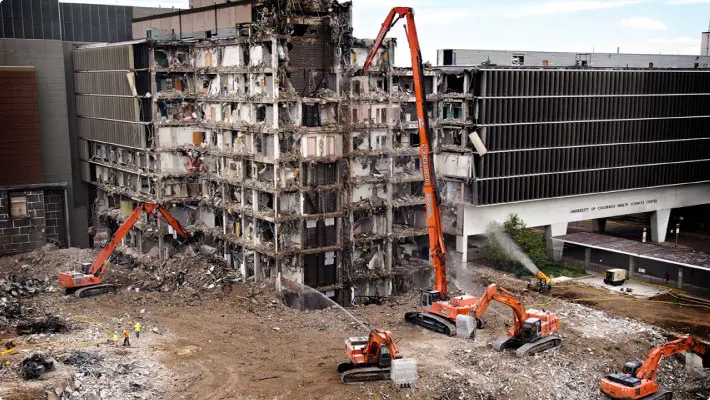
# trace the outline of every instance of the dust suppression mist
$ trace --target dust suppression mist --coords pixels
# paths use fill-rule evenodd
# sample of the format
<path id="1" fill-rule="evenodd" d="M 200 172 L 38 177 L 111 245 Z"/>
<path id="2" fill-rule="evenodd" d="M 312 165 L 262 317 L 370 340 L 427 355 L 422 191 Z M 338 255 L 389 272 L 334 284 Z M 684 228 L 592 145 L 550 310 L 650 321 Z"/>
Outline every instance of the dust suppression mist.
<path id="1" fill-rule="evenodd" d="M 495 224 L 490 224 L 488 228 L 488 236 L 496 243 L 512 258 L 520 263 L 534 275 L 535 275 L 540 271 L 537 267 L 507 233 L 502 226 Z"/>

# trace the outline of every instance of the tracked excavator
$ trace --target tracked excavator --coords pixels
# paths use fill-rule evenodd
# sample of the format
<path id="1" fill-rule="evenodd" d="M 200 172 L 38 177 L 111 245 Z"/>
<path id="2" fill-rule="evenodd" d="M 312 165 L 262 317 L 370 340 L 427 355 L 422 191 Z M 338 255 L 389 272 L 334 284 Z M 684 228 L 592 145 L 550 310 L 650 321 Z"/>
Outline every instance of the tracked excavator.
<path id="1" fill-rule="evenodd" d="M 479 320 L 488 307 L 491 301 L 495 301 L 505 304 L 513 310 L 513 327 L 507 330 L 507 335 L 501 339 L 493 343 L 493 347 L 497 352 L 510 348 L 516 348 L 516 356 L 520 358 L 546 350 L 561 347 L 562 340 L 559 336 L 553 335 L 559 328 L 560 324 L 559 317 L 549 311 L 532 309 L 526 310 L 520 299 L 507 290 L 499 287 L 495 284 L 491 284 L 486 289 L 468 316 Z M 475 329 L 474 327 L 470 338 L 475 338 Z"/>
<path id="2" fill-rule="evenodd" d="M 143 203 L 137 207 L 123 223 L 116 232 L 112 240 L 99 253 L 93 263 L 85 263 L 81 272 L 75 271 L 58 273 L 58 282 L 65 290 L 66 294 L 73 294 L 78 298 L 97 295 L 110 292 L 115 292 L 117 288 L 116 285 L 103 283 L 102 279 L 115 249 L 128 232 L 136 223 L 143 212 L 150 215 L 160 216 L 167 221 L 178 234 L 187 239 L 189 236 L 179 223 L 168 211 L 158 204 L 148 203 Z"/>
<path id="3" fill-rule="evenodd" d="M 371 331 L 368 337 L 350 337 L 345 341 L 346 349 L 346 353 L 350 361 L 339 364 L 337 369 L 341 376 L 342 382 L 348 384 L 377 381 L 385 381 L 390 380 L 390 375 L 392 360 L 402 358 L 393 339 L 391 332 L 378 328 Z"/>
<path id="4" fill-rule="evenodd" d="M 434 331 L 452 336 L 456 334 L 455 320 L 458 315 L 467 315 L 476 303 L 476 298 L 468 295 L 449 298 L 447 284 L 445 255 L 446 255 L 440 211 L 440 195 L 438 190 L 431 146 L 432 141 L 425 109 L 425 99 L 422 58 L 414 18 L 413 8 L 403 7 L 395 7 L 390 12 L 382 25 L 373 45 L 363 66 L 363 75 L 367 72 L 383 42 L 386 35 L 398 20 L 405 19 L 405 30 L 408 40 L 411 57 L 420 143 L 419 150 L 424 180 L 424 188 L 430 255 L 435 275 L 435 283 L 433 289 L 422 290 L 420 298 L 420 311 L 405 313 L 405 321 Z"/>
<path id="5" fill-rule="evenodd" d="M 683 336 L 676 340 L 667 342 L 655 348 L 649 353 L 644 361 L 631 361 L 624 364 L 623 371 L 608 375 L 600 381 L 601 391 L 609 397 L 614 399 L 637 400 L 671 400 L 674 394 L 670 391 L 660 390 L 655 378 L 662 359 L 681 352 L 690 351 L 701 356 L 703 361 L 703 367 L 710 368 L 710 359 L 709 344 L 689 336 Z"/>

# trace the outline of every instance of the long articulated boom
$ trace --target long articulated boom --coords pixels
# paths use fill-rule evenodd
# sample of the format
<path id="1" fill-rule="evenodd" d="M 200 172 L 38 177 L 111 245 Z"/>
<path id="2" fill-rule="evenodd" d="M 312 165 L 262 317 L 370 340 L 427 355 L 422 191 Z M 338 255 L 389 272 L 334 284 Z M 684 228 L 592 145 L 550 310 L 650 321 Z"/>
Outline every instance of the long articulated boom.
<path id="1" fill-rule="evenodd" d="M 404 7 L 395 7 L 390 12 L 381 27 L 374 44 L 363 66 L 363 74 L 366 73 L 382 44 L 386 35 L 398 20 L 402 18 L 406 19 L 404 28 L 407 36 L 411 57 L 416 103 L 420 142 L 420 152 L 424 182 L 424 192 L 427 214 L 427 223 L 430 246 L 430 253 L 435 274 L 435 282 L 434 289 L 440 293 L 442 299 L 448 298 L 448 292 L 445 257 L 446 249 L 444 242 L 440 211 L 440 198 L 437 186 L 437 181 L 433 163 L 432 143 L 426 111 L 424 85 L 423 79 L 424 73 L 419 42 L 414 19 L 414 12 L 412 8 Z"/>
<path id="2" fill-rule="evenodd" d="M 672 355 L 686 351 L 691 351 L 696 354 L 701 355 L 705 355 L 708 351 L 708 345 L 690 336 L 685 336 L 673 341 L 667 342 L 653 349 L 648 355 L 636 373 L 636 378 L 644 380 L 654 380 L 658 371 L 659 365 L 661 360 Z"/>
<path id="3" fill-rule="evenodd" d="M 147 214 L 161 215 L 182 237 L 189 238 L 188 234 L 180 225 L 178 221 L 169 214 L 169 212 L 157 204 L 149 203 L 145 203 L 138 206 L 123 223 L 115 233 L 109 244 L 102 249 L 94 260 L 92 264 L 84 268 L 81 272 L 75 271 L 58 273 L 58 283 L 65 289 L 67 294 L 72 293 L 77 297 L 82 297 L 95 295 L 105 293 L 116 290 L 116 285 L 103 283 L 102 278 L 109 264 L 109 261 L 115 249 L 121 241 L 136 223 L 144 210 Z"/>
<path id="4" fill-rule="evenodd" d="M 182 236 L 186 238 L 189 236 L 184 230 L 176 219 L 169 214 L 164 208 L 157 204 L 149 203 L 143 203 L 136 208 L 118 229 L 110 243 L 101 250 L 92 264 L 88 273 L 100 279 L 108 266 L 108 262 L 115 249 L 121 241 L 135 224 L 137 222 L 143 211 L 150 214 L 157 210 L 167 222 Z"/>
<path id="5" fill-rule="evenodd" d="M 486 289 L 472 310 L 469 315 L 477 319 L 480 319 L 491 301 L 492 300 L 508 305 L 512 309 L 514 316 L 514 326 L 513 331 L 517 333 L 521 330 L 523 324 L 527 318 L 527 313 L 525 308 L 521 301 L 510 292 L 505 289 L 499 287 L 495 284 L 491 284 Z"/>
<path id="6" fill-rule="evenodd" d="M 681 352 L 690 351 L 702 357 L 703 367 L 708 367 L 710 354 L 708 343 L 701 341 L 690 336 L 684 336 L 675 340 L 667 342 L 653 349 L 647 356 L 643 362 L 637 361 L 631 361 L 624 364 L 623 371 L 606 375 L 600 382 L 600 390 L 613 399 L 638 400 L 670 400 L 673 396 L 672 392 L 660 388 L 655 379 L 662 359 Z"/>

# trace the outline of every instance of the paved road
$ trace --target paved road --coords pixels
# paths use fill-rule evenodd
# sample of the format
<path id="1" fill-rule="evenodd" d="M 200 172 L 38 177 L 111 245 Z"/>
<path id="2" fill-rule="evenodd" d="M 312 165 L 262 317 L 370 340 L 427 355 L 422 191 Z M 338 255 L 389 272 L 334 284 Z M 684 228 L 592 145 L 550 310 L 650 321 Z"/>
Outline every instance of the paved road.
<path id="1" fill-rule="evenodd" d="M 642 272 L 648 276 L 635 276 L 635 278 L 658 284 L 664 284 L 666 273 L 670 276 L 669 286 L 677 287 L 678 266 L 674 264 L 642 259 L 637 259 L 637 272 Z M 592 249 L 590 262 L 604 267 L 596 269 L 620 268 L 628 269 L 629 256 L 616 253 Z M 642 231 L 642 227 L 617 223 L 608 223 L 605 234 L 617 237 L 640 240 L 639 232 Z M 703 287 L 710 288 L 710 272 L 696 269 L 685 268 L 683 282 Z M 679 245 L 706 251 L 710 250 L 710 238 L 698 235 L 684 235 L 679 235 Z M 565 245 L 564 256 L 584 262 L 584 248 L 572 245 Z M 571 223 L 568 228 L 568 234 L 583 231 L 592 232 L 591 222 Z"/>

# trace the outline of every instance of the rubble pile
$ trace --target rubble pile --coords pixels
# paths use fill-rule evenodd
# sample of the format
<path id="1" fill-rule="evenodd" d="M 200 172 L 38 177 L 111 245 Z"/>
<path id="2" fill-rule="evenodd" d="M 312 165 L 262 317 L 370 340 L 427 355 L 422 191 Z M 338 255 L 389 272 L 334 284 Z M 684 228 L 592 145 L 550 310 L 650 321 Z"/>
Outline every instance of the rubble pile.
<path id="1" fill-rule="evenodd" d="M 222 259 L 214 258 L 209 258 L 203 255 L 179 254 L 161 263 L 152 262 L 143 260 L 135 266 L 140 270 L 130 276 L 132 283 L 130 289 L 167 292 L 179 290 L 186 290 L 199 291 L 212 289 L 225 286 L 235 281 L 238 271 L 228 267 Z"/>
<path id="2" fill-rule="evenodd" d="M 82 263 L 92 261 L 96 254 L 96 250 L 90 249 L 68 248 L 60 249 L 52 244 L 47 244 L 41 248 L 33 251 L 15 256 L 0 258 L 0 276 L 4 275 L 8 276 L 13 275 L 21 277 L 39 279 L 50 284 L 54 283 L 59 272 L 75 270 L 80 272 Z"/>
<path id="3" fill-rule="evenodd" d="M 17 330 L 18 334 L 23 335 L 45 333 L 62 333 L 69 330 L 69 324 L 63 319 L 56 315 L 48 315 L 42 318 L 38 318 L 23 322 L 17 324 Z"/>
<path id="4" fill-rule="evenodd" d="M 42 353 L 33 353 L 33 354 L 23 359 L 20 366 L 21 371 L 23 378 L 27 380 L 38 379 L 46 372 L 54 370 L 54 360 L 50 357 Z"/>
<path id="5" fill-rule="evenodd" d="M 36 279 L 27 277 L 26 272 L 30 267 L 26 265 L 22 265 L 17 274 L 13 274 L 7 278 L 0 279 L 0 328 L 7 327 L 13 322 L 24 318 L 32 312 L 23 304 L 22 300 L 36 295 L 40 293 L 53 290 L 52 289 L 48 278 Z"/>

